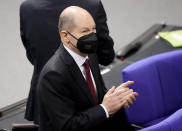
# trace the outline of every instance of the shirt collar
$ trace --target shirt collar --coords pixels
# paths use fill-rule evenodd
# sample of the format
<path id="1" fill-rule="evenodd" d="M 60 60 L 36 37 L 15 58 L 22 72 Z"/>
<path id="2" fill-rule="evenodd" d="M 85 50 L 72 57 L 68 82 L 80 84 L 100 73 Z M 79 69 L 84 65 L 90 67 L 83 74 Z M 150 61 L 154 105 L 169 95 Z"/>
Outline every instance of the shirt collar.
<path id="1" fill-rule="evenodd" d="M 64 47 L 73 58 L 77 64 L 79 68 L 80 68 L 88 57 L 89 56 L 84 57 L 79 55 L 68 48 L 64 45 L 63 44 Z"/>

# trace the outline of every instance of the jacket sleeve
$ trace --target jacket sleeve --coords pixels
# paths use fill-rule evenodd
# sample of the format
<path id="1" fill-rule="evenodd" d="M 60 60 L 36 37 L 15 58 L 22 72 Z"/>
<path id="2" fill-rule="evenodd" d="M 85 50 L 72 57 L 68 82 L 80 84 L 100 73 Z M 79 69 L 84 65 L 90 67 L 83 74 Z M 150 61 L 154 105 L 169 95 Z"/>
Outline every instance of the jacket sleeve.
<path id="1" fill-rule="evenodd" d="M 76 109 L 76 104 L 74 100 L 70 98 L 70 92 L 69 87 L 67 87 L 65 82 L 64 82 L 66 78 L 61 76 L 59 73 L 55 72 L 48 72 L 40 81 L 38 95 L 39 96 L 40 112 L 40 120 L 42 120 L 41 116 L 43 116 L 47 115 L 51 125 L 52 125 L 53 131 L 79 131 L 89 129 L 95 126 L 106 119 L 105 113 L 103 109 L 100 105 L 95 106 L 83 111 L 79 112 Z M 42 113 L 42 109 L 46 111 Z"/>
<path id="2" fill-rule="evenodd" d="M 113 40 L 109 35 L 109 31 L 107 23 L 107 18 L 106 13 L 102 4 L 100 0 L 99 5 L 99 7 L 97 11 L 96 21 L 96 25 L 97 35 L 99 42 L 97 53 L 98 60 L 100 64 L 105 65 L 106 65 L 110 64 L 113 60 L 115 56 L 114 47 L 113 49 L 114 44 Z"/>
<path id="3" fill-rule="evenodd" d="M 34 48 L 29 41 L 26 36 L 27 35 L 26 32 L 27 29 L 25 28 L 27 28 L 25 23 L 26 19 L 23 17 L 28 15 L 26 11 L 27 9 L 25 3 L 26 2 L 23 2 L 20 7 L 20 34 L 22 42 L 26 50 L 26 55 L 31 64 L 35 63 L 34 62 L 34 58 L 33 55 L 32 51 L 33 53 Z"/>

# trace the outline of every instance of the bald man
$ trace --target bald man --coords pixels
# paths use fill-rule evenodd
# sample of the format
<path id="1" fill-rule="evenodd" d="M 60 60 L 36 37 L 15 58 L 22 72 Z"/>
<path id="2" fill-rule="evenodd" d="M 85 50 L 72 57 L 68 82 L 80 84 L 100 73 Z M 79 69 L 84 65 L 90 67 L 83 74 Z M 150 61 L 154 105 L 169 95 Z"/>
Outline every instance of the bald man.
<path id="1" fill-rule="evenodd" d="M 114 49 L 113 47 L 114 43 L 112 39 L 109 34 L 109 30 L 107 24 L 107 20 L 106 13 L 102 4 L 101 0 L 24 0 L 20 7 L 20 28 L 22 41 L 24 46 L 26 50 L 26 54 L 29 61 L 33 66 L 33 72 L 29 94 L 27 103 L 26 107 L 25 118 L 31 121 L 34 121 L 34 123 L 38 123 L 37 106 L 37 99 L 36 95 L 37 85 L 40 73 L 40 72 L 45 64 L 50 58 L 58 48 L 60 44 L 60 39 L 59 32 L 57 27 L 60 13 L 67 7 L 73 5 L 79 6 L 87 10 L 91 14 L 94 19 L 96 23 L 97 35 L 99 43 L 97 49 L 96 53 L 98 58 L 99 63 L 103 65 L 108 65 L 113 61 L 114 57 Z"/>
<path id="2" fill-rule="evenodd" d="M 41 73 L 38 86 L 39 106 L 40 117 L 39 126 L 39 131 L 110 131 L 131 131 L 133 130 L 127 122 L 124 113 L 124 108 L 129 107 L 135 100 L 138 94 L 127 87 L 134 83 L 133 81 L 129 81 L 116 88 L 114 87 L 107 91 L 104 84 L 101 76 L 97 59 L 95 54 L 98 44 L 98 40 L 96 34 L 96 25 L 91 15 L 85 10 L 76 6 L 72 6 L 65 9 L 60 16 L 59 27 L 60 35 L 62 43 L 57 51 L 44 67 Z"/>

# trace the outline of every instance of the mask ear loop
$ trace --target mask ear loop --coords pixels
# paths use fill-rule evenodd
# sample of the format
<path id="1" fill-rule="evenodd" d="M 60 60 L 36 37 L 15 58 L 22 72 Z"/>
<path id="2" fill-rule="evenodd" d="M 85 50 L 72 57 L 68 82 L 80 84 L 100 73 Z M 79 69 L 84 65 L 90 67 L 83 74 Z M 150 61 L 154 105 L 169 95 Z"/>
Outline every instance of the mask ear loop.
<path id="1" fill-rule="evenodd" d="M 77 38 L 68 31 L 66 32 L 71 35 L 71 36 L 77 40 L 79 40 Z"/>
<path id="2" fill-rule="evenodd" d="M 76 37 L 69 32 L 67 30 L 67 33 L 71 35 L 74 39 L 78 40 Z M 73 44 L 71 43 L 73 42 L 70 42 L 73 47 L 77 49 L 77 47 Z"/>

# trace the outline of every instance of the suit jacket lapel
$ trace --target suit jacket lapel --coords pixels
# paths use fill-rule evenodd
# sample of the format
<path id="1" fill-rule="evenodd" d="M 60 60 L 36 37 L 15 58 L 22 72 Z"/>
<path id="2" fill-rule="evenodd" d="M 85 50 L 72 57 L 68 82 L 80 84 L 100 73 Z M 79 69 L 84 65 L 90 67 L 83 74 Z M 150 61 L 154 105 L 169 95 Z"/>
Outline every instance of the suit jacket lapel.
<path id="1" fill-rule="evenodd" d="M 81 72 L 78 66 L 74 66 L 70 68 L 70 73 L 71 71 L 73 78 L 74 76 L 74 79 L 77 83 L 79 86 L 83 91 L 86 96 L 91 103 L 94 104 L 93 97 L 92 98 L 91 92 L 86 81 Z"/>
<path id="2" fill-rule="evenodd" d="M 72 57 L 66 50 L 63 46 L 62 44 L 60 47 L 61 51 L 60 49 L 61 54 L 60 57 L 62 57 L 62 58 L 67 65 L 71 74 L 71 75 L 74 79 L 75 81 L 79 86 L 83 92 L 90 103 L 94 104 L 94 102 L 89 88 L 87 83 L 86 82 L 86 81 L 81 72 L 78 66 Z"/>
<path id="3" fill-rule="evenodd" d="M 94 78 L 97 90 L 98 98 L 98 102 L 101 103 L 103 99 L 104 93 L 105 95 L 103 88 L 99 79 L 100 76 L 99 75 L 97 71 L 96 72 L 96 68 L 93 62 L 89 61 L 89 64 Z"/>

